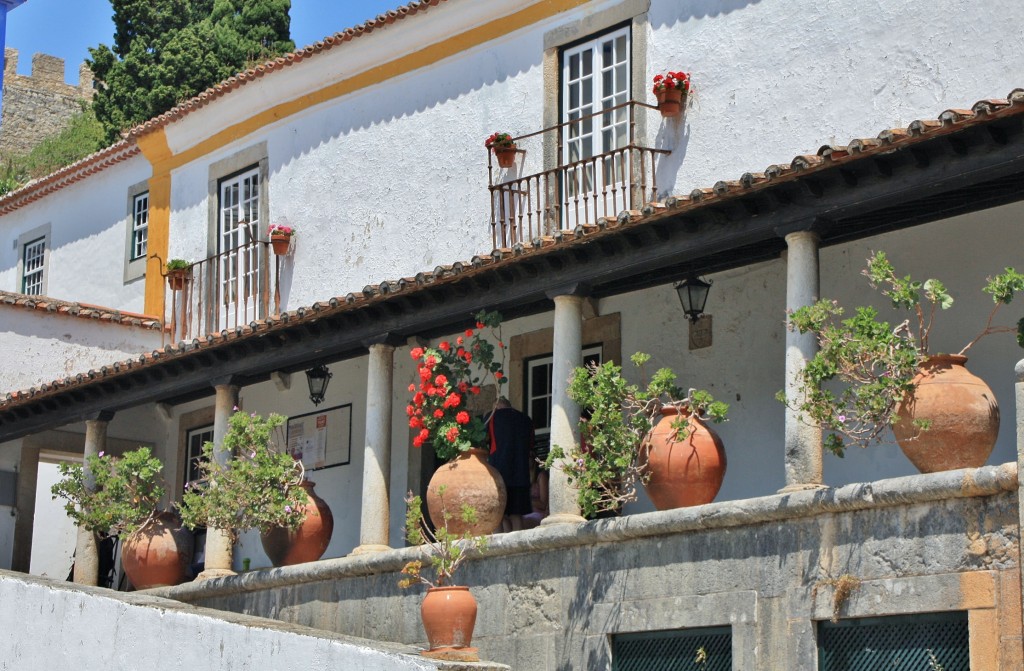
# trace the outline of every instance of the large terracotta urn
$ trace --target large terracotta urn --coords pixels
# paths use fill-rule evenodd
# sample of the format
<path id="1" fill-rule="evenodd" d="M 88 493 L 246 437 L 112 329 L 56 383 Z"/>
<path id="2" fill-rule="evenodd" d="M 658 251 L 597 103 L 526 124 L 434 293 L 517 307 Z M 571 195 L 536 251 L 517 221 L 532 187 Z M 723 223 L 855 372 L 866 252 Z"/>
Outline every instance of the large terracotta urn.
<path id="1" fill-rule="evenodd" d="M 678 408 L 667 406 L 661 409 L 662 416 L 650 433 L 641 448 L 641 459 L 646 462 L 650 478 L 644 485 L 648 495 L 658 510 L 663 510 L 705 504 L 713 501 L 721 487 L 726 469 L 726 456 L 720 436 L 700 419 L 691 415 L 686 420 L 683 439 L 672 425 L 680 417 Z"/>
<path id="2" fill-rule="evenodd" d="M 191 531 L 182 527 L 180 519 L 175 513 L 160 512 L 146 525 L 129 535 L 122 545 L 121 554 L 122 566 L 135 589 L 177 585 L 189 579 L 189 571 L 193 556 L 194 537 Z"/>
<path id="3" fill-rule="evenodd" d="M 446 652 L 468 648 L 471 642 L 477 614 L 477 602 L 466 586 L 441 586 L 430 588 L 421 605 L 421 615 L 429 646 L 428 656 L 443 657 Z M 464 661 L 472 661 L 465 657 L 460 657 Z"/>
<path id="4" fill-rule="evenodd" d="M 274 566 L 284 566 L 316 561 L 324 554 L 332 537 L 334 525 L 333 515 L 327 503 L 314 492 L 315 484 L 305 479 L 301 484 L 306 493 L 307 501 L 304 507 L 306 515 L 301 525 L 295 529 L 279 527 L 261 534 L 261 541 L 264 550 Z"/>
<path id="5" fill-rule="evenodd" d="M 438 528 L 444 526 L 443 510 L 447 510 L 450 516 L 447 527 L 449 532 L 460 535 L 467 532 L 473 535 L 485 535 L 493 533 L 500 527 L 505 508 L 507 495 L 505 485 L 499 472 L 486 461 L 487 451 L 474 448 L 463 453 L 437 470 L 429 482 L 426 495 L 427 506 L 431 521 Z M 462 505 L 469 505 L 476 510 L 477 523 L 471 525 L 464 522 L 461 517 Z M 438 490 L 444 485 L 443 504 Z"/>
<path id="6" fill-rule="evenodd" d="M 968 357 L 958 355 L 937 355 L 929 358 L 922 364 L 913 380 L 914 388 L 906 394 L 897 410 L 898 419 L 893 428 L 897 443 L 908 458 L 923 473 L 983 466 L 994 448 L 998 433 L 1000 420 L 998 404 L 992 391 L 985 382 L 968 371 L 965 366 Z M 928 422 L 928 428 L 922 428 L 914 422 Z"/>

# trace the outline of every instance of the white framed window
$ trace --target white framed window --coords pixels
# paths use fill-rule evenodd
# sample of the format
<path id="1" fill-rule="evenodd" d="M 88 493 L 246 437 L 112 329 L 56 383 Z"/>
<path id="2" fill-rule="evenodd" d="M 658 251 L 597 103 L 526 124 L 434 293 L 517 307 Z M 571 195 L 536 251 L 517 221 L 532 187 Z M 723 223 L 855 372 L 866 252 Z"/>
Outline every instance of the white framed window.
<path id="1" fill-rule="evenodd" d="M 565 48 L 561 52 L 561 121 L 566 124 L 562 159 L 563 165 L 580 164 L 565 173 L 563 189 L 567 199 L 586 199 L 601 193 L 606 184 L 622 181 L 625 167 L 622 153 L 598 162 L 586 160 L 622 148 L 628 144 L 630 113 L 627 103 L 631 94 L 631 27 L 625 26 Z M 606 199 L 597 198 L 597 204 Z"/>
<path id="2" fill-rule="evenodd" d="M 22 248 L 22 282 L 21 293 L 32 295 L 43 295 L 45 263 L 46 237 L 41 237 L 24 244 Z"/>
<path id="3" fill-rule="evenodd" d="M 526 412 L 533 421 L 535 432 L 535 443 L 539 454 L 545 454 L 550 444 L 550 434 L 552 403 L 552 356 L 548 354 L 530 359 L 525 362 L 526 372 L 526 385 L 524 391 L 524 397 Z M 599 345 L 585 348 L 583 352 L 584 366 L 592 363 L 601 364 L 603 348 Z"/>
<path id="4" fill-rule="evenodd" d="M 199 468 L 203 461 L 203 445 L 207 442 L 213 442 L 213 425 L 208 425 L 189 430 L 186 434 L 185 452 L 186 464 L 183 488 L 187 488 L 189 484 L 198 480 L 200 476 Z"/>
<path id="5" fill-rule="evenodd" d="M 147 253 L 149 208 L 149 192 L 134 196 L 132 206 L 132 220 L 130 260 L 144 259 Z"/>
<path id="6" fill-rule="evenodd" d="M 221 293 L 221 323 L 229 327 L 235 324 L 242 312 L 246 312 L 246 318 L 262 316 L 256 313 L 263 272 L 260 246 L 254 244 L 258 239 L 262 224 L 261 199 L 261 171 L 259 166 L 254 166 L 219 181 L 218 220 L 217 230 Z"/>

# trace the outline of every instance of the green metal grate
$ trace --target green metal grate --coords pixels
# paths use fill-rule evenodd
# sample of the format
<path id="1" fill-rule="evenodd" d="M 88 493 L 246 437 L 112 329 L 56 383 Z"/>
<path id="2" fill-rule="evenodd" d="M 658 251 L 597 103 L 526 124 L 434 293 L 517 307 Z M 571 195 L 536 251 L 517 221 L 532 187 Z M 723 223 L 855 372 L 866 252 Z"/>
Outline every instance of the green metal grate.
<path id="1" fill-rule="evenodd" d="M 730 627 L 705 628 L 615 635 L 612 640 L 613 671 L 732 671 L 731 631 Z"/>
<path id="2" fill-rule="evenodd" d="M 845 620 L 837 623 L 821 622 L 819 626 L 819 671 L 969 671 L 968 617 L 965 611 L 904 616 Z"/>

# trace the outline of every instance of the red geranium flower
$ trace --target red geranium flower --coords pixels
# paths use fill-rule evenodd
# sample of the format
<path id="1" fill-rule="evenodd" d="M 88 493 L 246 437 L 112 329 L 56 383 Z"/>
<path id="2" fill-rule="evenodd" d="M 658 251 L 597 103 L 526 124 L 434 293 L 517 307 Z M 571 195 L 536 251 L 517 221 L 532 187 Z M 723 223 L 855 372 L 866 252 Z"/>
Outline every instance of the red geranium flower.
<path id="1" fill-rule="evenodd" d="M 410 353 L 412 359 L 415 360 L 421 359 L 424 353 L 424 349 L 420 347 L 416 347 L 411 350 Z"/>
<path id="2" fill-rule="evenodd" d="M 443 342 L 439 343 L 438 347 L 441 351 L 446 352 L 450 351 L 451 347 L 450 343 L 446 341 L 441 341 Z"/>
<path id="3" fill-rule="evenodd" d="M 460 424 L 465 424 L 469 423 L 470 419 L 468 412 L 464 411 L 460 411 L 456 416 L 456 422 Z"/>
<path id="4" fill-rule="evenodd" d="M 456 393 L 451 393 L 445 400 L 443 406 L 445 408 L 454 408 L 458 407 L 461 403 L 461 397 Z"/>
<path id="5" fill-rule="evenodd" d="M 434 418 L 438 419 L 442 419 L 444 417 L 444 413 L 442 409 L 439 408 L 434 410 L 433 414 Z"/>
<path id="6" fill-rule="evenodd" d="M 448 429 L 446 436 L 447 440 L 452 443 L 455 443 L 458 438 L 459 434 L 459 428 L 453 426 Z"/>

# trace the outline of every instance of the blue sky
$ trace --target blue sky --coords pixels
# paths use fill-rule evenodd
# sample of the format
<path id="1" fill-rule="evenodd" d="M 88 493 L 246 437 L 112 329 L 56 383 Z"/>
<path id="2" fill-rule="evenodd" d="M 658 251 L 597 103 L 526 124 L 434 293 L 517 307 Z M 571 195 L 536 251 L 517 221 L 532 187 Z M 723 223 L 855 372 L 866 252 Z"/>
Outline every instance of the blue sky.
<path id="1" fill-rule="evenodd" d="M 19 51 L 19 73 L 29 74 L 31 69 L 31 54 L 41 52 L 64 58 L 67 79 L 77 84 L 78 65 L 88 56 L 88 47 L 103 43 L 112 44 L 113 36 L 112 10 L 109 0 L 28 0 L 8 15 L 6 45 Z M 309 44 L 348 27 L 352 27 L 389 9 L 405 4 L 409 0 L 292 0 L 291 19 L 292 38 L 299 47 Z"/>

